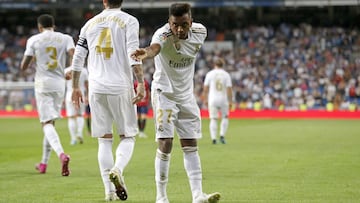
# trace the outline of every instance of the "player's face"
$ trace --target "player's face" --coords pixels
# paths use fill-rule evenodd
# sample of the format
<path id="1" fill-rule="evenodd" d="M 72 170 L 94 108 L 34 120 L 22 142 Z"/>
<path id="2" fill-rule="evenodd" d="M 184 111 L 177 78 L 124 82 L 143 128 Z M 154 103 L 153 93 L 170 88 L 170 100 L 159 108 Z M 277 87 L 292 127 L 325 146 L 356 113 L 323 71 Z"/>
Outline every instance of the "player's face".
<path id="1" fill-rule="evenodd" d="M 191 27 L 192 21 L 192 20 L 188 13 L 181 16 L 180 17 L 174 16 L 170 16 L 169 19 L 169 23 L 172 33 L 178 37 L 180 39 L 186 39 L 189 31 Z"/>

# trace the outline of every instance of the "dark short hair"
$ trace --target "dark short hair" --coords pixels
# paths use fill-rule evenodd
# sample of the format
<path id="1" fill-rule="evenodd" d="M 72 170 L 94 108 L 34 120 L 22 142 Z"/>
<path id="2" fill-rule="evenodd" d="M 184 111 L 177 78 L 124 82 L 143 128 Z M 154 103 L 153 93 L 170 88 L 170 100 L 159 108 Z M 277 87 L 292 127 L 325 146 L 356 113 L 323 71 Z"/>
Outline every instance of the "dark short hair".
<path id="1" fill-rule="evenodd" d="M 48 14 L 42 14 L 44 15 L 40 15 L 37 19 L 37 23 L 41 25 L 43 25 L 41 26 L 45 28 L 49 27 L 53 27 L 55 24 L 55 22 L 54 17 Z"/>
<path id="2" fill-rule="evenodd" d="M 178 17 L 182 16 L 187 13 L 188 13 L 191 18 L 191 8 L 190 4 L 186 3 L 175 3 L 171 5 L 169 9 L 169 16 L 174 16 Z"/>
<path id="3" fill-rule="evenodd" d="M 108 0 L 109 5 L 116 6 L 121 6 L 123 1 L 124 0 Z"/>

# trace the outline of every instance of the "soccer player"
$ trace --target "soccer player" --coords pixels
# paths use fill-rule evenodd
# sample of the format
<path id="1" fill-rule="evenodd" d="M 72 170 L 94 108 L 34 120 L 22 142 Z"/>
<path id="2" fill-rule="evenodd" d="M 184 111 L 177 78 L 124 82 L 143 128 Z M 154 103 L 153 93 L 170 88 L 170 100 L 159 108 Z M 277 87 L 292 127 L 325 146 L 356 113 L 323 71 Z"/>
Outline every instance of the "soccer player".
<path id="1" fill-rule="evenodd" d="M 70 144 L 73 145 L 77 144 L 78 141 L 81 144 L 83 144 L 83 131 L 85 119 L 84 120 L 85 108 L 86 107 L 84 103 L 81 103 L 79 109 L 75 109 L 75 107 L 72 103 L 71 97 L 72 95 L 72 72 L 71 67 L 69 67 L 65 69 L 66 89 L 65 104 L 66 110 L 66 114 L 68 118 L 68 127 L 71 139 Z M 82 92 L 82 96 L 83 95 L 87 94 L 88 90 L 88 73 L 86 68 L 82 68 L 79 80 L 80 88 Z"/>
<path id="2" fill-rule="evenodd" d="M 79 105 L 83 100 L 82 93 L 79 84 L 80 73 L 86 57 L 88 57 L 87 65 L 89 74 L 89 102 L 92 116 L 91 125 L 91 130 L 92 136 L 98 138 L 98 160 L 100 172 L 104 186 L 105 192 L 105 201 L 117 200 L 117 196 L 122 200 L 126 200 L 128 196 L 123 176 L 124 170 L 131 158 L 133 153 L 135 142 L 135 137 L 138 132 L 135 104 L 141 100 L 144 96 L 144 77 L 141 62 L 133 60 L 129 55 L 134 51 L 139 48 L 139 23 L 136 18 L 121 10 L 122 0 L 103 0 L 104 10 L 100 13 L 88 21 L 81 29 L 79 39 L 76 46 L 73 62 L 73 89 L 72 100 L 75 106 L 79 109 Z M 113 138 L 113 123 L 121 141 L 117 146 L 114 159 L 112 150 Z M 134 92 L 133 77 L 133 72 L 136 77 L 138 83 L 136 96 Z"/>
<path id="3" fill-rule="evenodd" d="M 206 194 L 202 192 L 202 172 L 200 158 L 197 145 L 197 139 L 201 137 L 201 122 L 200 111 L 193 93 L 193 81 L 196 57 L 207 35 L 207 31 L 203 24 L 192 22 L 191 8 L 189 4 L 185 3 L 173 3 L 169 9 L 169 18 L 167 23 L 156 31 L 149 46 L 135 51 L 131 56 L 137 60 L 141 60 L 154 57 L 155 65 L 155 70 L 152 83 L 152 105 L 155 113 L 156 137 L 158 144 L 155 160 L 156 203 L 168 203 L 167 188 L 169 169 L 175 129 L 179 137 L 184 157 L 184 165 L 189 181 L 192 194 L 192 203 L 208 202 L 215 203 L 220 199 L 220 193 Z"/>
<path id="4" fill-rule="evenodd" d="M 32 36 L 27 40 L 26 48 L 20 67 L 22 71 L 28 68 L 32 60 L 36 58 L 35 91 L 35 95 L 38 112 L 44 135 L 43 144 L 43 153 L 41 162 L 35 168 L 41 173 L 45 173 L 52 149 L 56 152 L 62 164 L 62 176 L 69 176 L 70 172 L 69 168 L 70 156 L 65 154 L 58 134 L 55 128 L 55 120 L 61 117 L 60 114 L 65 91 L 65 82 L 64 69 L 66 66 L 66 55 L 69 55 L 69 61 L 71 61 L 74 50 L 74 43 L 71 36 L 54 31 L 55 24 L 53 16 L 44 13 L 37 18 L 39 33 Z"/>
<path id="5" fill-rule="evenodd" d="M 139 137 L 142 138 L 146 138 L 147 136 L 144 132 L 146 124 L 147 115 L 148 113 L 148 109 L 150 98 L 150 85 L 148 81 L 146 79 L 145 82 L 145 95 L 143 99 L 135 105 L 137 105 L 137 115 L 139 131 Z M 134 84 L 134 88 L 136 91 L 137 85 L 137 81 L 135 81 Z"/>
<path id="6" fill-rule="evenodd" d="M 206 74 L 204 82 L 204 101 L 208 108 L 209 112 L 210 122 L 209 126 L 211 139 L 213 144 L 217 144 L 217 137 L 218 125 L 217 120 L 219 116 L 219 112 L 221 114 L 220 135 L 220 141 L 222 144 L 226 144 L 225 138 L 225 134 L 227 130 L 229 122 L 228 117 L 229 113 L 229 109 L 231 109 L 232 101 L 232 84 L 230 74 L 223 69 L 225 63 L 223 59 L 219 58 L 214 61 L 214 68 Z"/>

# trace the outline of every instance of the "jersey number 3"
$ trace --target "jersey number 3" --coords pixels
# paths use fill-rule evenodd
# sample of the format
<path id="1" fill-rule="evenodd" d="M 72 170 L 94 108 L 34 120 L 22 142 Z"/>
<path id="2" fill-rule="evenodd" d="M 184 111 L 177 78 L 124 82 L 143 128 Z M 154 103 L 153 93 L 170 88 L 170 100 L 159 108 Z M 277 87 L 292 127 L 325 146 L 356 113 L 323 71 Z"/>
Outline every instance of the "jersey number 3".
<path id="1" fill-rule="evenodd" d="M 57 54 L 57 49 L 54 47 L 46 47 L 46 53 L 50 55 L 49 56 L 51 60 L 52 61 L 47 62 L 47 65 L 48 69 L 52 70 L 57 68 L 58 67 Z"/>
<path id="2" fill-rule="evenodd" d="M 104 28 L 101 32 L 99 38 L 98 37 L 98 42 L 96 46 L 96 50 L 98 54 L 104 53 L 105 60 L 106 59 L 110 59 L 111 55 L 113 52 L 113 48 L 111 47 L 111 43 L 112 39 L 111 36 L 111 32 L 109 28 Z"/>

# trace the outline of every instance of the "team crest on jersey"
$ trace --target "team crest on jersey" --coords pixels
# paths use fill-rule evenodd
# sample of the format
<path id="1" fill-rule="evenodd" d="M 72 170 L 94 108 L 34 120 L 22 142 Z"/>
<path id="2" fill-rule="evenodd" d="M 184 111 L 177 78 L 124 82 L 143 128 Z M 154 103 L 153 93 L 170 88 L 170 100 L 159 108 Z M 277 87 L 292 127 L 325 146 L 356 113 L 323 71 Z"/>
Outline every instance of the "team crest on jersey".
<path id="1" fill-rule="evenodd" d="M 160 40 L 160 41 L 164 42 L 167 38 L 167 34 L 165 33 L 164 33 L 159 36 Z"/>
<path id="2" fill-rule="evenodd" d="M 159 125 L 158 130 L 159 132 L 163 132 L 164 130 L 163 126 L 161 125 Z"/>

